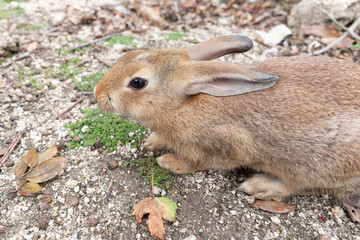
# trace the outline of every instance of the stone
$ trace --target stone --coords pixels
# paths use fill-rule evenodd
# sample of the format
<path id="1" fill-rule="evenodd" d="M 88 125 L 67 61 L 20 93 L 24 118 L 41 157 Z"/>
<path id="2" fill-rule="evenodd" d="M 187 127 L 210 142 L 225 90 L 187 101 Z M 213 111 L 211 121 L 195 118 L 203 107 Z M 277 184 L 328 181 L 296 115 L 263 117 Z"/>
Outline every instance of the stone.
<path id="1" fill-rule="evenodd" d="M 79 202 L 79 198 L 75 197 L 72 197 L 68 199 L 68 202 L 71 207 L 77 207 L 78 206 L 80 201 Z"/>
<path id="2" fill-rule="evenodd" d="M 43 229 L 46 228 L 49 222 L 49 220 L 48 216 L 44 215 L 41 215 L 37 220 L 38 227 L 39 229 Z"/>
<path id="3" fill-rule="evenodd" d="M 303 0 L 293 7 L 290 14 L 288 18 L 288 26 L 301 28 L 299 27 L 307 25 L 312 25 L 324 23 L 330 19 L 324 14 L 315 8 L 317 7 L 321 8 L 329 12 L 335 19 L 339 19 L 346 20 L 345 25 L 354 19 L 360 11 L 360 0 L 316 0 L 318 1 L 310 0 Z"/>
<path id="4" fill-rule="evenodd" d="M 111 170 L 117 169 L 116 168 L 120 165 L 116 162 L 118 161 L 112 160 L 108 162 L 108 168 Z"/>
<path id="5" fill-rule="evenodd" d="M 87 224 L 91 227 L 93 227 L 97 225 L 99 221 L 96 217 L 92 216 L 88 219 Z"/>

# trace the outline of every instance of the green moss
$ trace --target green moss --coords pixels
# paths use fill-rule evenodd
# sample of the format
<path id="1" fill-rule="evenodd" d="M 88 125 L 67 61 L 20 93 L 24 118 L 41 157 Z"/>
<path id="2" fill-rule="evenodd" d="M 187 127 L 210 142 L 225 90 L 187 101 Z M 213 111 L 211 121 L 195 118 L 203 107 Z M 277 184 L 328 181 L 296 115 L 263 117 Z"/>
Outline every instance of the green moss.
<path id="1" fill-rule="evenodd" d="M 188 36 L 186 32 L 184 31 L 175 31 L 177 32 L 173 32 L 166 35 L 166 40 L 169 41 L 174 40 L 178 40 L 182 38 L 182 37 L 186 37 Z"/>
<path id="2" fill-rule="evenodd" d="M 104 77 L 106 73 L 104 72 L 98 72 L 100 73 L 95 73 L 88 76 L 84 76 L 80 82 L 74 82 L 74 85 L 77 90 L 82 91 L 89 91 L 87 92 L 93 91 L 94 88 L 99 81 Z"/>
<path id="3" fill-rule="evenodd" d="M 147 183 L 151 185 L 152 178 L 151 174 L 153 171 L 154 175 L 154 185 L 159 187 L 163 189 L 170 189 L 170 183 L 169 181 L 173 173 L 170 171 L 162 168 L 156 163 L 155 158 L 150 157 L 150 158 L 145 159 L 139 158 L 141 159 L 132 160 L 130 161 L 125 163 L 124 166 L 136 167 L 137 169 L 137 173 L 138 177 L 140 177 L 144 178 Z"/>
<path id="4" fill-rule="evenodd" d="M 117 146 L 130 142 L 132 147 L 137 147 L 141 139 L 145 137 L 146 128 L 143 127 L 136 123 L 125 120 L 124 119 L 104 112 L 100 109 L 95 109 L 93 110 L 84 110 L 85 114 L 84 119 L 76 123 L 65 124 L 65 127 L 69 129 L 68 135 L 74 138 L 69 145 L 72 148 L 82 146 L 93 146 L 98 141 L 105 147 L 105 151 L 110 152 L 116 150 Z M 73 141 L 75 137 L 80 137 L 81 141 L 77 142 Z M 88 130 L 85 132 L 81 131 L 84 126 L 88 126 Z M 132 137 L 128 136 L 130 132 L 136 133 Z"/>
<path id="5" fill-rule="evenodd" d="M 56 78 L 62 78 L 69 79 L 67 78 L 73 79 L 79 74 L 83 72 L 83 67 L 75 68 L 72 66 L 75 65 L 82 61 L 79 57 L 68 60 L 68 62 L 61 64 L 58 71 L 56 72 L 52 72 L 51 77 Z"/>
<path id="6" fill-rule="evenodd" d="M 129 36 L 124 36 L 118 35 L 120 36 L 114 36 L 104 41 L 108 43 L 107 45 L 110 47 L 112 47 L 117 44 L 128 45 L 136 46 L 138 44 L 133 43 L 133 38 Z"/>

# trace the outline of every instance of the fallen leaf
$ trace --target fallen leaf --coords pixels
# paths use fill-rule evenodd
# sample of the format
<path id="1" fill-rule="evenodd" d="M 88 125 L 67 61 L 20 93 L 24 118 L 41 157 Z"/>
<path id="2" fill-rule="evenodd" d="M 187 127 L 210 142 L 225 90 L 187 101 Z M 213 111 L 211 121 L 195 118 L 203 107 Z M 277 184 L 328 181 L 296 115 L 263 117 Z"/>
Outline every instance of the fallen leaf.
<path id="1" fill-rule="evenodd" d="M 25 162 L 25 156 L 21 158 L 20 159 L 14 169 L 14 172 L 16 176 L 21 177 L 22 177 L 24 173 L 25 173 L 28 168 L 28 166 Z"/>
<path id="2" fill-rule="evenodd" d="M 33 194 L 27 191 L 23 191 L 22 190 L 18 191 L 19 194 L 25 196 L 32 196 Z"/>
<path id="3" fill-rule="evenodd" d="M 63 157 L 56 157 L 37 165 L 25 175 L 25 179 L 29 181 L 39 183 L 44 182 L 57 176 L 66 165 L 67 163 L 67 159 Z"/>
<path id="4" fill-rule="evenodd" d="M 38 192 L 42 190 L 40 189 L 42 189 L 40 185 L 34 182 L 27 182 L 23 185 L 22 185 L 20 189 L 23 191 L 29 192 L 33 194 L 33 193 L 37 193 Z"/>
<path id="5" fill-rule="evenodd" d="M 31 151 L 30 149 L 24 157 L 24 160 L 25 164 L 31 168 L 35 166 L 36 165 L 38 161 L 38 157 L 37 150 L 35 149 L 31 149 Z"/>
<path id="6" fill-rule="evenodd" d="M 38 164 L 42 164 L 41 163 L 46 161 L 52 158 L 57 154 L 58 150 L 58 149 L 57 145 L 54 145 L 48 149 L 39 156 Z"/>
<path id="7" fill-rule="evenodd" d="M 286 213 L 295 211 L 293 206 L 282 202 L 270 201 L 265 201 L 257 200 L 256 202 L 255 200 L 255 205 L 259 208 L 265 211 L 276 213 Z"/>
<path id="8" fill-rule="evenodd" d="M 183 0 L 181 6 L 184 8 L 196 8 L 197 4 L 196 0 Z"/>
<path id="9" fill-rule="evenodd" d="M 142 219 L 145 214 L 149 214 L 148 219 L 146 223 L 148 226 L 151 235 L 156 238 L 161 240 L 165 240 L 164 233 L 164 227 L 162 219 L 162 215 L 160 210 L 157 205 L 157 202 L 151 197 L 147 197 L 149 198 L 144 199 L 137 204 L 135 205 L 134 210 L 131 214 L 136 216 L 136 219 L 139 224 L 142 222 Z"/>
<path id="10" fill-rule="evenodd" d="M 317 36 L 323 38 L 334 38 L 336 39 L 342 35 L 341 33 L 337 31 L 335 26 L 331 25 L 321 24 L 317 25 L 313 25 L 305 27 L 304 32 L 305 35 L 310 35 Z"/>
<path id="11" fill-rule="evenodd" d="M 0 149 L 0 156 L 4 155 L 6 152 L 6 150 L 4 149 Z"/>
<path id="12" fill-rule="evenodd" d="M 162 215 L 162 218 L 165 220 L 172 222 L 174 222 L 176 218 L 176 214 L 177 204 L 168 198 L 164 197 L 159 197 L 155 198 L 155 202 L 156 201 L 158 205 L 157 205 Z"/>
<path id="13" fill-rule="evenodd" d="M 360 223 L 360 212 L 354 207 L 350 205 L 343 201 L 344 202 L 342 202 L 348 213 L 352 222 L 356 223 Z"/>
<path id="14" fill-rule="evenodd" d="M 19 179 L 19 181 L 17 185 L 17 189 L 20 189 L 27 181 L 28 180 L 21 178 L 23 179 Z"/>

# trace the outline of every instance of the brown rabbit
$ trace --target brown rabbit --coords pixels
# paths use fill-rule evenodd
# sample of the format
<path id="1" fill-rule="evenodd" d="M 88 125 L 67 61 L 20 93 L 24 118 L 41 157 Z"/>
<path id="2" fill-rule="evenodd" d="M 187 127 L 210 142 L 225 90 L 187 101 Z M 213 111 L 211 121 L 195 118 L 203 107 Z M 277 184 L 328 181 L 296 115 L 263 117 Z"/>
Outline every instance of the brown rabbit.
<path id="1" fill-rule="evenodd" d="M 278 58 L 245 66 L 211 60 L 229 53 L 248 51 L 252 46 L 252 41 L 242 36 L 221 36 L 193 46 L 187 49 L 153 50 L 143 50 L 131 51 L 119 60 L 96 87 L 95 95 L 103 109 L 131 118 L 155 131 L 147 140 L 145 146 L 148 150 L 172 149 L 175 153 L 166 154 L 156 159 L 159 165 L 176 173 L 189 173 L 209 169 L 231 169 L 239 167 L 248 167 L 264 173 L 254 175 L 241 184 L 239 189 L 260 199 L 279 199 L 288 195 L 326 192 L 340 196 L 358 192 L 360 188 L 360 66 L 351 62 L 325 57 L 315 57 L 301 56 L 285 58 Z"/>

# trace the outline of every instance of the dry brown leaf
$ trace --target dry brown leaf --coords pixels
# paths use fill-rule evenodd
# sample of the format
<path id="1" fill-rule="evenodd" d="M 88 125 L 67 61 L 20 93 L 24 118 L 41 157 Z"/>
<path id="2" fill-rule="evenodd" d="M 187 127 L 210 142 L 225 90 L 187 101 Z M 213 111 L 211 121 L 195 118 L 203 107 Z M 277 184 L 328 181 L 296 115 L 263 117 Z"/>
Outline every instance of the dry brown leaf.
<path id="1" fill-rule="evenodd" d="M 67 163 L 67 159 L 63 157 L 55 157 L 38 165 L 31 170 L 25 175 L 25 179 L 29 181 L 39 183 L 44 182 L 57 176 L 66 165 Z"/>
<path id="2" fill-rule="evenodd" d="M 21 195 L 26 196 L 32 196 L 33 194 L 27 191 L 20 190 L 17 192 Z"/>
<path id="3" fill-rule="evenodd" d="M 36 165 L 38 161 L 38 157 L 37 150 L 35 149 L 31 149 L 31 151 L 30 149 L 24 157 L 24 160 L 25 164 L 31 168 L 35 166 Z"/>
<path id="4" fill-rule="evenodd" d="M 17 164 L 14 169 L 14 172 L 16 176 L 21 177 L 22 177 L 24 173 L 25 173 L 28 168 L 28 166 L 25 162 L 25 156 L 21 158 L 20 158 Z"/>
<path id="5" fill-rule="evenodd" d="M 343 204 L 347 211 L 349 215 L 351 220 L 352 220 L 352 222 L 356 223 L 360 223 L 360 212 L 354 207 L 343 201 Z"/>
<path id="6" fill-rule="evenodd" d="M 6 152 L 6 150 L 4 149 L 0 149 L 0 156 L 4 155 Z"/>
<path id="7" fill-rule="evenodd" d="M 20 189 L 23 191 L 29 192 L 33 194 L 33 193 L 37 193 L 38 192 L 42 190 L 40 189 L 42 189 L 40 185 L 34 182 L 27 182 L 23 185 L 22 185 Z"/>
<path id="8" fill-rule="evenodd" d="M 293 206 L 282 202 L 270 201 L 265 201 L 257 200 L 256 202 L 255 200 L 255 205 L 259 208 L 265 211 L 267 211 L 275 213 L 286 213 L 295 211 Z"/>
<path id="9" fill-rule="evenodd" d="M 304 34 L 308 35 L 312 35 L 317 36 L 323 38 L 335 38 L 335 39 L 341 36 L 342 34 L 336 30 L 336 27 L 332 25 L 320 24 L 319 25 L 315 25 L 309 26 L 304 29 Z"/>
<path id="10" fill-rule="evenodd" d="M 58 147 L 55 145 L 54 145 L 48 149 L 39 156 L 38 164 L 42 164 L 41 163 L 46 161 L 52 158 L 56 155 L 58 151 Z"/>
<path id="11" fill-rule="evenodd" d="M 142 223 L 142 219 L 145 214 L 149 214 L 148 220 L 146 222 L 150 231 L 150 234 L 154 237 L 161 240 L 165 240 L 164 233 L 164 228 L 161 213 L 155 201 L 152 197 L 148 197 L 137 204 L 135 205 L 134 210 L 131 215 L 135 215 L 138 223 Z"/>
<path id="12" fill-rule="evenodd" d="M 28 180 L 21 178 L 23 179 L 19 179 L 19 181 L 17 185 L 17 189 L 20 189 L 27 181 Z"/>

